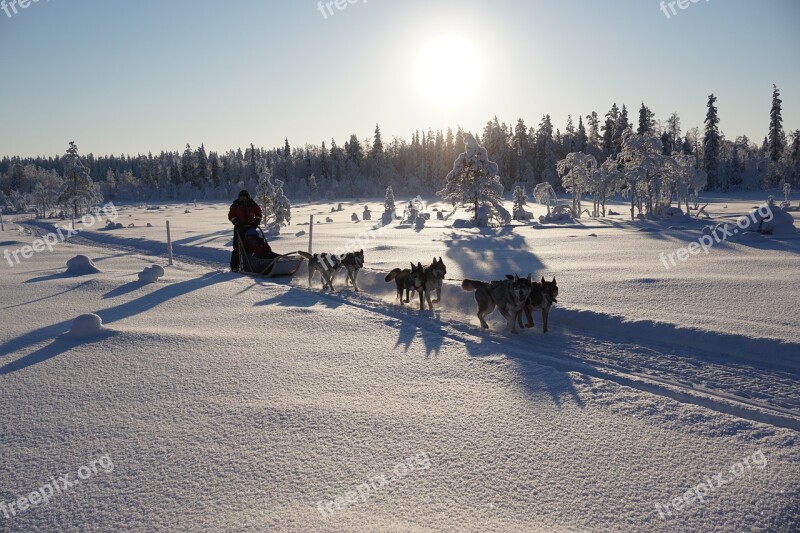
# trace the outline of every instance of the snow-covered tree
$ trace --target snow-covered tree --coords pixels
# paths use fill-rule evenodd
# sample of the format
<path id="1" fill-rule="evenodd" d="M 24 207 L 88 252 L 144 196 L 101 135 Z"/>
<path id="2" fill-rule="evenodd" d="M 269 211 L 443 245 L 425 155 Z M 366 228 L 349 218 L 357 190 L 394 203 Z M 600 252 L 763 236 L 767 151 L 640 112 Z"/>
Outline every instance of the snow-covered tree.
<path id="1" fill-rule="evenodd" d="M 533 192 L 534 198 L 541 204 L 546 204 L 548 217 L 551 215 L 551 202 L 554 208 L 558 205 L 558 200 L 556 192 L 550 183 L 546 182 L 543 182 L 536 185 Z"/>
<path id="2" fill-rule="evenodd" d="M 37 212 L 39 217 L 45 217 L 47 210 L 57 205 L 58 198 L 64 182 L 55 170 L 46 170 L 36 165 L 25 165 L 25 173 L 28 183 L 33 184 L 33 190 L 30 196 L 31 199 L 36 206 Z"/>
<path id="3" fill-rule="evenodd" d="M 697 197 L 702 189 L 706 186 L 707 180 L 707 175 L 705 171 L 698 167 L 696 158 L 692 155 L 676 154 L 672 157 L 678 165 L 675 186 L 678 206 L 685 205 L 687 214 L 690 214 L 690 207 L 689 200 L 692 195 Z"/>
<path id="4" fill-rule="evenodd" d="M 283 187 L 284 183 L 280 180 L 276 180 L 275 189 L 275 195 L 273 209 L 275 219 L 274 224 L 278 227 L 291 224 L 291 206 L 290 202 L 284 193 Z"/>
<path id="5" fill-rule="evenodd" d="M 95 204 L 102 201 L 103 197 L 98 184 L 92 181 L 89 171 L 79 156 L 78 148 L 74 141 L 71 141 L 65 157 L 65 182 L 64 187 L 58 199 L 58 203 L 68 211 L 72 211 L 73 218 L 77 218 Z"/>
<path id="6" fill-rule="evenodd" d="M 263 214 L 262 222 L 264 226 L 274 232 L 279 232 L 281 226 L 288 225 L 291 220 L 291 205 L 283 190 L 284 181 L 276 179 L 273 183 L 273 176 L 268 167 L 266 160 L 261 160 L 257 165 L 258 183 L 256 191 L 256 197 L 257 201 L 262 208 Z"/>
<path id="7" fill-rule="evenodd" d="M 519 185 L 515 187 L 513 195 L 513 207 L 512 211 L 514 220 L 521 221 L 527 221 L 527 214 L 524 208 L 527 204 L 528 197 L 524 187 Z"/>
<path id="8" fill-rule="evenodd" d="M 638 206 L 640 215 L 644 209 L 656 215 L 660 214 L 663 207 L 668 205 L 671 201 L 671 188 L 679 171 L 677 163 L 670 157 L 663 155 L 662 145 L 659 136 L 650 134 L 636 135 L 629 128 L 623 136 L 622 149 L 619 156 L 619 160 L 625 170 L 624 175 L 627 184 L 631 202 L 631 218 L 635 218 L 634 208 Z"/>
<path id="9" fill-rule="evenodd" d="M 276 198 L 277 189 L 272 180 L 272 174 L 267 165 L 265 160 L 261 160 L 257 165 L 258 184 L 256 191 L 256 201 L 261 206 L 263 213 L 262 221 L 266 228 L 272 221 L 275 215 L 274 209 Z"/>
<path id="10" fill-rule="evenodd" d="M 782 113 L 782 101 L 780 97 L 780 91 L 775 84 L 773 90 L 772 105 L 770 115 L 770 123 L 768 137 L 768 149 L 770 159 L 774 162 L 778 162 L 782 156 L 786 144 L 785 135 L 782 126 L 783 122 Z"/>
<path id="11" fill-rule="evenodd" d="M 718 173 L 719 165 L 719 156 L 721 141 L 721 135 L 719 131 L 719 123 L 718 110 L 716 106 L 717 98 L 714 94 L 711 94 L 707 105 L 708 109 L 705 121 L 706 129 L 705 136 L 703 141 L 704 153 L 704 170 L 707 172 L 709 188 L 715 189 L 720 185 Z"/>
<path id="12" fill-rule="evenodd" d="M 316 201 L 318 198 L 318 193 L 319 189 L 316 176 L 312 173 L 308 179 L 308 186 L 309 196 L 312 201 Z"/>
<path id="13" fill-rule="evenodd" d="M 504 207 L 502 201 L 503 187 L 498 176 L 498 165 L 490 160 L 486 149 L 480 145 L 472 134 L 465 134 L 465 152 L 459 155 L 455 161 L 452 169 L 446 178 L 447 184 L 438 194 L 455 206 L 463 206 L 474 213 L 474 221 L 478 223 L 482 222 L 479 218 L 479 210 L 482 206 L 486 210 L 487 218 L 502 223 L 506 223 L 511 219 L 510 215 Z"/>
<path id="14" fill-rule="evenodd" d="M 392 187 L 388 186 L 385 193 L 385 200 L 384 207 L 386 213 L 394 213 L 396 209 L 395 203 L 395 199 Z"/>
<path id="15" fill-rule="evenodd" d="M 593 217 L 606 216 L 606 202 L 619 188 L 623 181 L 623 174 L 619 168 L 619 162 L 613 158 L 608 158 L 604 163 L 591 173 L 586 191 L 593 193 Z"/>
<path id="16" fill-rule="evenodd" d="M 574 152 L 568 154 L 565 159 L 558 162 L 556 168 L 562 179 L 562 185 L 566 190 L 572 194 L 572 209 L 574 216 L 579 218 L 581 213 L 581 197 L 588 187 L 592 173 L 597 169 L 597 161 L 593 156 L 580 152 Z"/>

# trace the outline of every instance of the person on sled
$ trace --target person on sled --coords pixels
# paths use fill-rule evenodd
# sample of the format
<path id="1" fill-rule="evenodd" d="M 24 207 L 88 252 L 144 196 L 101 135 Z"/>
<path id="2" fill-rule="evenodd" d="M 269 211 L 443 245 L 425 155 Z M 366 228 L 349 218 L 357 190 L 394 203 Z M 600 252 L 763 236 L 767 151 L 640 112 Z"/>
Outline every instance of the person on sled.
<path id="1" fill-rule="evenodd" d="M 258 229 L 250 228 L 245 232 L 245 245 L 247 254 L 258 259 L 273 259 L 279 256 L 273 252 L 269 244 Z"/>
<path id="2" fill-rule="evenodd" d="M 230 263 L 231 271 L 238 272 L 240 267 L 240 241 L 245 241 L 246 233 L 249 229 L 256 229 L 260 225 L 262 218 L 262 210 L 258 205 L 251 197 L 248 191 L 244 190 L 239 193 L 238 197 L 232 204 L 229 211 L 228 219 L 234 225 L 233 246 L 233 250 Z"/>

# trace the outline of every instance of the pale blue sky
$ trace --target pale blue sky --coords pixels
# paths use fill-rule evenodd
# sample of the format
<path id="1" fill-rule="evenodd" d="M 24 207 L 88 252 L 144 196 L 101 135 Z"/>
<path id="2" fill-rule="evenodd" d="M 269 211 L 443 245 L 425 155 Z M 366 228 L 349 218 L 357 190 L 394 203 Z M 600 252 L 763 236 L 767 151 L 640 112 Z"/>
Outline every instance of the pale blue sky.
<path id="1" fill-rule="evenodd" d="M 269 147 L 282 144 L 285 136 L 294 145 L 329 143 L 332 136 L 342 145 L 351 133 L 369 137 L 378 121 L 387 140 L 394 135 L 409 139 L 411 131 L 459 125 L 476 132 L 496 114 L 501 121 L 514 122 L 521 117 L 534 126 L 546 112 L 563 131 L 568 115 L 605 114 L 613 102 L 628 104 L 634 120 L 642 99 L 663 120 L 674 110 L 680 113 L 684 130 L 701 125 L 709 92 L 718 95 L 722 128 L 729 139 L 743 133 L 760 142 L 766 133 L 773 82 L 783 90 L 785 130 L 800 128 L 800 3 L 796 0 L 702 0 L 668 19 L 659 9 L 660 0 L 377 0 L 356 3 L 324 19 L 315 0 L 39 0 L 10 18 L 0 11 L 0 155 L 63 154 L 69 140 L 75 140 L 85 154 L 128 153 L 182 149 L 186 143 L 218 151 L 253 144 Z M 436 87 L 422 87 L 417 74 L 421 60 L 440 35 L 462 36 L 474 50 L 453 57 L 472 93 L 465 101 L 446 106 L 435 100 Z"/>

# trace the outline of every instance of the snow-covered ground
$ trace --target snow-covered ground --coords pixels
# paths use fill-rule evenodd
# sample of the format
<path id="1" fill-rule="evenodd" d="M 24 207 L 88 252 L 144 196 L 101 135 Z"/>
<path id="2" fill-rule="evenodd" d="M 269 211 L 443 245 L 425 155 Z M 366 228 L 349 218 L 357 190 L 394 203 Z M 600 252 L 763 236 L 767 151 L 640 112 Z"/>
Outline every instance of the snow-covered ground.
<path id="1" fill-rule="evenodd" d="M 361 235 L 367 260 L 360 293 L 309 291 L 303 270 L 291 281 L 258 281 L 225 272 L 231 235 L 224 205 L 119 206 L 122 229 L 98 232 L 98 226 L 12 267 L 2 265 L 3 326 L 0 330 L 0 451 L 0 529 L 12 531 L 156 530 L 257 531 L 490 531 L 794 531 L 800 523 L 800 312 L 800 235 L 741 236 L 666 270 L 660 258 L 699 239 L 706 221 L 631 222 L 623 215 L 562 226 L 521 225 L 494 230 L 454 229 L 434 216 L 423 231 L 349 220 L 365 202 L 346 202 L 342 212 L 331 213 L 331 203 L 295 206 L 292 225 L 271 243 L 279 253 L 308 248 L 308 216 L 315 213 L 314 250 L 333 251 Z M 460 290 L 462 278 L 496 279 L 513 272 L 557 278 L 561 294 L 546 336 L 538 328 L 513 338 L 496 318 L 489 333 L 478 331 L 473 296 Z M 383 277 L 391 268 L 442 257 L 449 271 L 443 301 L 434 314 L 400 306 Z M 3 507 L 68 473 L 74 481 L 80 469 L 93 474 L 62 493 L 6 518 Z M 707 211 L 718 221 L 731 220 L 762 202 L 758 197 L 728 197 L 712 199 Z M 177 263 L 153 284 L 140 282 L 139 274 L 154 263 L 164 266 L 166 219 L 171 225 Z M 92 337 L 67 336 L 76 316 L 97 313 L 105 326 Z M 83 276 L 64 275 L 67 260 L 86 254 L 102 272 Z M 14 250 L 35 240 L 11 223 L 0 237 L 1 248 Z M 694 488 L 688 507 L 677 510 L 671 502 Z M 380 219 L 381 202 L 369 201 L 375 219 Z M 46 235 L 48 227 L 28 223 L 24 227 Z"/>

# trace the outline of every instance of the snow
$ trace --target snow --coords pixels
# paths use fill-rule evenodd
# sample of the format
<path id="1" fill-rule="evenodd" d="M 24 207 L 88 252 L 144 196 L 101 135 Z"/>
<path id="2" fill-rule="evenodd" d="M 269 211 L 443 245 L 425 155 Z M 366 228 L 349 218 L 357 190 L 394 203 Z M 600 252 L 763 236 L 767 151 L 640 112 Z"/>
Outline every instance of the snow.
<path id="1" fill-rule="evenodd" d="M 279 253 L 308 248 L 308 235 L 297 237 L 297 222 L 330 215 L 334 222 L 314 227 L 314 252 L 332 251 L 354 241 L 365 250 L 367 267 L 359 277 L 360 293 L 354 293 L 337 277 L 337 295 L 307 289 L 303 271 L 291 280 L 255 280 L 225 272 L 231 237 L 225 204 L 169 205 L 158 210 L 122 205 L 119 214 L 136 226 L 108 233 L 91 229 L 0 274 L 4 316 L 0 337 L 0 450 L 5 464 L 0 474 L 0 502 L 9 502 L 105 453 L 113 460 L 114 472 L 91 478 L 49 502 L 6 519 L 0 510 L 0 529 L 12 531 L 89 530 L 383 531 L 432 530 L 481 531 L 792 531 L 800 519 L 800 388 L 798 234 L 760 235 L 758 241 L 733 240 L 666 271 L 657 256 L 695 242 L 708 222 L 680 221 L 686 229 L 668 229 L 675 221 L 584 218 L 571 224 L 452 229 L 452 221 L 428 220 L 424 229 L 355 225 L 348 219 L 353 210 L 380 209 L 382 199 L 347 201 L 339 213 L 326 203 L 293 205 L 294 224 L 270 243 Z M 478 330 L 474 295 L 459 288 L 461 278 L 494 279 L 511 272 L 558 278 L 560 293 L 547 336 L 538 327 L 512 338 L 496 315 L 488 332 Z M 441 256 L 449 270 L 442 301 L 433 314 L 396 303 L 394 285 L 382 280 L 389 269 Z M 760 450 L 767 461 L 665 521 L 655 508 Z M 420 454 L 429 456 L 430 467 L 413 471 L 325 518 L 317 508 Z M 706 198 L 715 221 L 733 223 L 762 200 L 751 195 Z M 170 283 L 140 284 L 141 269 L 163 263 L 168 218 L 178 263 L 163 270 Z M 113 334 L 70 340 L 76 310 L 93 313 Z M 103 270 L 81 279 L 60 275 L 64 262 L 78 254 L 91 258 Z M 36 236 L 15 230 L 0 240 L 30 244 Z M 535 216 L 546 214 L 545 206 L 531 205 Z M 426 210 L 450 208 L 434 201 Z M 610 203 L 625 214 L 624 203 Z"/>
<path id="2" fill-rule="evenodd" d="M 156 283 L 160 277 L 164 277 L 165 273 L 164 269 L 159 265 L 152 265 L 149 267 L 145 267 L 142 272 L 140 272 L 138 276 L 140 281 L 146 283 Z"/>
<path id="3" fill-rule="evenodd" d="M 89 257 L 82 255 L 77 255 L 67 261 L 66 265 L 67 267 L 65 273 L 74 276 L 81 276 L 99 273 L 100 271 Z"/>
<path id="4" fill-rule="evenodd" d="M 92 313 L 81 315 L 74 319 L 69 332 L 69 336 L 75 339 L 84 339 L 97 336 L 101 334 L 105 331 L 101 317 Z"/>

